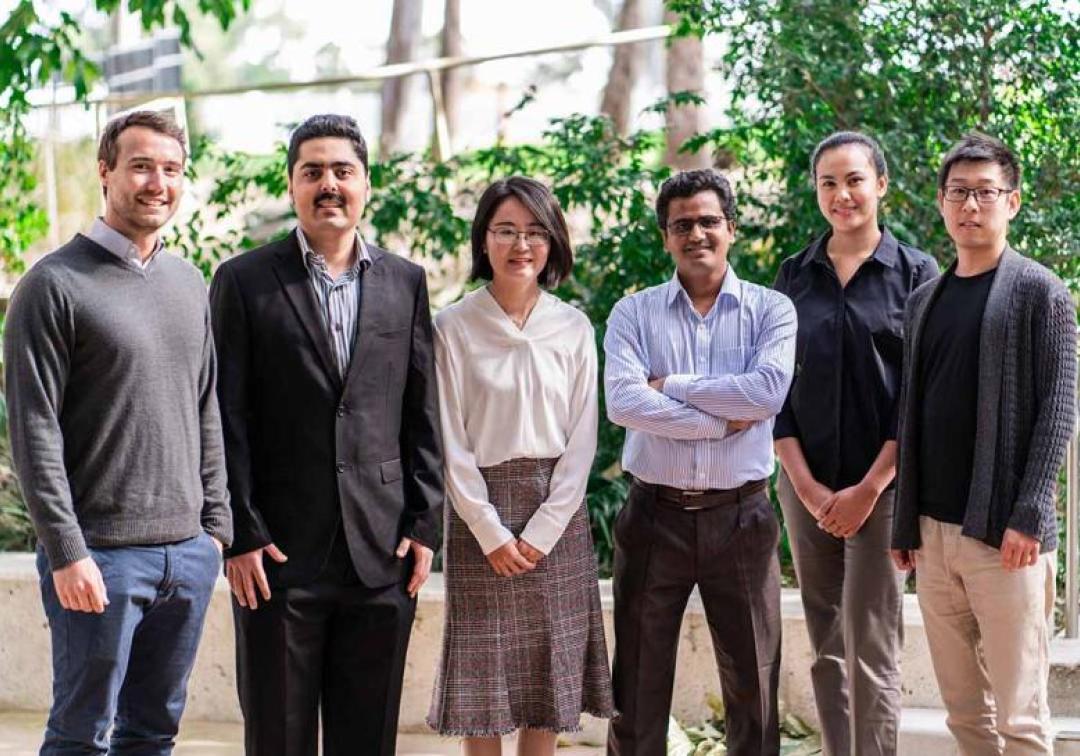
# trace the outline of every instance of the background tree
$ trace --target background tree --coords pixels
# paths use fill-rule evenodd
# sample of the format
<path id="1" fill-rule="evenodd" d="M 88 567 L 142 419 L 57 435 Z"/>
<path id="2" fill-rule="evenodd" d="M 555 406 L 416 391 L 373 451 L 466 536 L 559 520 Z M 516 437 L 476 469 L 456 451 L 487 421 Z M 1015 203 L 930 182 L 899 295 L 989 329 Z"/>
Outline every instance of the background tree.
<path id="1" fill-rule="evenodd" d="M 616 135 L 624 136 L 629 132 L 633 114 L 631 110 L 634 90 L 645 61 L 644 44 L 636 43 L 617 46 L 613 48 L 611 68 L 602 94 L 600 113 L 611 119 Z M 632 30 L 645 26 L 646 0 L 624 0 L 620 10 L 616 27 L 618 31 Z"/>
<path id="2" fill-rule="evenodd" d="M 665 111 L 667 146 L 665 162 L 679 170 L 707 167 L 710 163 L 710 156 L 706 150 L 701 149 L 702 142 L 696 142 L 688 148 L 687 141 L 705 129 L 704 110 L 698 102 L 691 100 L 671 101 Z M 669 41 L 666 59 L 666 76 L 667 90 L 670 95 L 683 93 L 704 94 L 705 65 L 702 41 L 695 33 L 684 33 Z M 665 13 L 665 23 L 676 24 L 681 20 L 671 9 Z"/>
<path id="3" fill-rule="evenodd" d="M 414 77 L 400 77 L 386 80 L 382 86 L 382 102 L 379 156 L 387 156 L 397 149 L 403 131 L 411 94 L 411 86 Z M 395 0 L 388 36 L 386 62 L 390 64 L 414 60 L 421 32 L 422 0 Z"/>
<path id="4" fill-rule="evenodd" d="M 441 73 L 441 85 L 451 144 L 457 144 L 460 133 L 461 109 L 468 76 L 468 69 L 460 67 L 446 70 Z M 464 55 L 464 47 L 461 29 L 461 0 L 444 0 L 444 21 L 440 36 L 440 56 L 445 57 L 459 57 Z"/>
<path id="5" fill-rule="evenodd" d="M 808 158 L 816 142 L 836 129 L 860 129 L 881 140 L 890 164 L 891 184 L 882 215 L 894 232 L 948 262 L 953 254 L 935 204 L 936 171 L 944 151 L 966 131 L 977 128 L 999 137 L 1018 152 L 1024 168 L 1023 207 L 1010 232 L 1011 244 L 1054 269 L 1078 291 L 1080 272 L 1080 137 L 1075 120 L 1080 108 L 1080 29 L 1075 12 L 1049 0 L 1006 3 L 990 0 L 838 0 L 814 4 L 812 13 L 802 0 L 669 0 L 669 8 L 681 14 L 680 34 L 724 33 L 730 42 L 722 64 L 732 86 L 729 126 L 701 134 L 691 145 L 707 145 L 735 156 L 743 197 L 739 249 L 762 280 L 770 280 L 778 261 L 803 247 L 824 228 L 810 184 Z"/>

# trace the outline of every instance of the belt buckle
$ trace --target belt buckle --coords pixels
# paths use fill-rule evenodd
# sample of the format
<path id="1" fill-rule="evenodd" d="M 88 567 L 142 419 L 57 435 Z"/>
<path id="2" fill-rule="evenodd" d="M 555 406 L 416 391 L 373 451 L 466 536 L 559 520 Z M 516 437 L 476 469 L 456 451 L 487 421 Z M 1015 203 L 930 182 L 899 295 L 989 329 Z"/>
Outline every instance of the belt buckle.
<path id="1" fill-rule="evenodd" d="M 698 497 L 704 495 L 705 491 L 683 490 L 679 496 L 684 499 Z M 683 506 L 684 511 L 698 511 L 704 509 L 704 506 Z"/>

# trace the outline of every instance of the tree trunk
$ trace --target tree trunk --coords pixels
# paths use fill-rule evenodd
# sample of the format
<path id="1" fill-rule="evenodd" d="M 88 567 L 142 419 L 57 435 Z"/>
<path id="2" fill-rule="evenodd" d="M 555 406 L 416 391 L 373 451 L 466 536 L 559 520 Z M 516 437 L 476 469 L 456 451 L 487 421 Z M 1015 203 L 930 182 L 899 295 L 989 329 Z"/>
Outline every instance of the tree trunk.
<path id="1" fill-rule="evenodd" d="M 675 106 L 670 103 L 666 113 L 666 127 L 667 143 L 666 162 L 677 170 L 707 167 L 711 164 L 708 153 L 703 150 L 696 153 L 680 153 L 679 149 L 686 140 L 703 130 L 705 114 L 703 109 L 696 105 Z M 695 36 L 676 38 L 668 47 L 666 79 L 669 94 L 685 91 L 703 94 L 704 86 L 704 56 L 702 42 Z M 678 23 L 678 17 L 669 11 L 665 15 L 666 24 Z"/>
<path id="2" fill-rule="evenodd" d="M 460 131 L 461 101 L 465 87 L 467 72 L 466 68 L 456 68 L 443 71 L 441 76 L 442 92 L 449 134 L 452 143 L 456 142 Z M 461 0 L 445 0 L 444 9 L 444 21 L 441 37 L 441 47 L 440 56 L 445 57 L 461 57 L 464 53 L 463 41 L 461 31 Z"/>
<path id="3" fill-rule="evenodd" d="M 397 63 L 413 60 L 421 30 L 422 0 L 395 0 L 387 43 L 387 63 Z M 398 146 L 402 133 L 408 108 L 411 77 L 401 77 L 385 81 L 382 90 L 382 110 L 380 140 L 380 157 L 384 157 Z"/>
<path id="4" fill-rule="evenodd" d="M 611 118 L 616 133 L 620 135 L 629 133 L 632 116 L 631 110 L 633 90 L 641 72 L 645 54 L 644 45 L 640 43 L 616 46 L 613 50 L 613 59 L 607 83 L 604 89 L 600 109 L 601 113 Z M 617 30 L 621 31 L 641 28 L 644 24 L 644 12 L 642 0 L 625 0 L 619 15 Z"/>

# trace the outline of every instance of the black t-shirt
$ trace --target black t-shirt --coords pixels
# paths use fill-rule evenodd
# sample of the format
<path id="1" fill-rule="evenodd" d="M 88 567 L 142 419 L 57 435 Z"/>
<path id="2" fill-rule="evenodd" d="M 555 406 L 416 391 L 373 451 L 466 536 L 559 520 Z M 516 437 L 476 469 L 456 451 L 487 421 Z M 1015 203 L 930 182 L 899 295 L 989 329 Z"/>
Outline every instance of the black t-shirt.
<path id="1" fill-rule="evenodd" d="M 981 325 L 989 292 L 997 268 L 978 275 L 964 278 L 948 274 L 926 318 L 920 343 L 918 396 L 921 402 L 919 460 L 920 513 L 943 522 L 963 524 L 971 482 L 975 442 Z"/>

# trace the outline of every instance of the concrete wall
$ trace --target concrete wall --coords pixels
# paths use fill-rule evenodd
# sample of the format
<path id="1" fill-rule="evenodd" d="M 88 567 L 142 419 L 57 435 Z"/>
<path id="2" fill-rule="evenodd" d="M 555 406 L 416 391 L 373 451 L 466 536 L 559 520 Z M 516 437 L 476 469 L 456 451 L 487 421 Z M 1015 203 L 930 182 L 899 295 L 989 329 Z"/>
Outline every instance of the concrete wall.
<path id="1" fill-rule="evenodd" d="M 0 709 L 48 709 L 50 699 L 51 665 L 48 631 L 41 604 L 32 554 L 0 554 Z M 227 585 L 221 578 L 215 592 L 189 692 L 187 716 L 199 720 L 238 721 L 241 715 L 236 701 L 232 619 Z M 430 699 L 435 667 L 441 649 L 443 601 L 442 575 L 435 575 L 422 590 L 407 663 L 401 722 L 402 730 L 421 729 Z M 720 690 L 709 632 L 701 606 L 695 593 L 684 620 L 678 658 L 674 712 L 682 721 L 699 722 L 709 716 L 705 697 Z M 815 721 L 809 675 L 811 659 L 802 610 L 797 592 L 788 590 L 783 595 L 783 661 L 780 696 L 787 709 L 808 720 Z M 912 595 L 905 602 L 904 696 L 906 706 L 940 707 L 929 661 L 921 620 Z M 609 581 L 600 583 L 610 652 L 611 648 L 612 601 Z M 586 721 L 586 735 L 596 737 L 602 729 L 602 723 Z"/>

